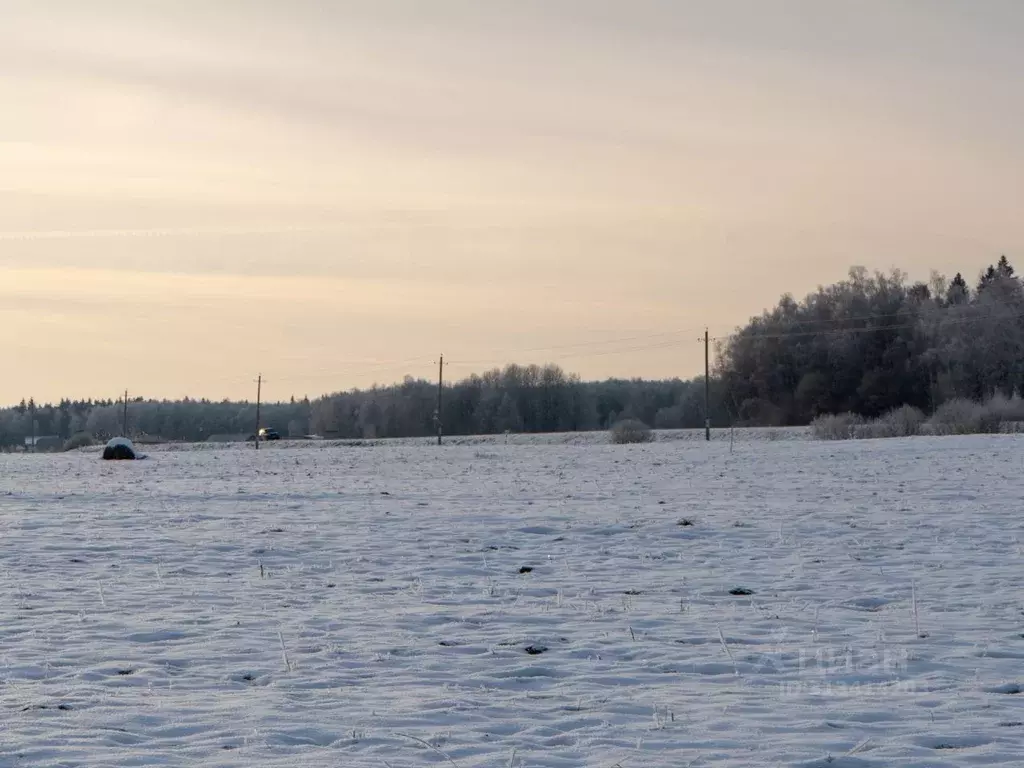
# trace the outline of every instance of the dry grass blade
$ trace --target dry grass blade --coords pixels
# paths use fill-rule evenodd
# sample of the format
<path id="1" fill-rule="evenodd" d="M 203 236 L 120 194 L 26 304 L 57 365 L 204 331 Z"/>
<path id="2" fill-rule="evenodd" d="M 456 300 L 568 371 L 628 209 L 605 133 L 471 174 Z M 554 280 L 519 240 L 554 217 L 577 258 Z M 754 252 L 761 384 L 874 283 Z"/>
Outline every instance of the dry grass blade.
<path id="1" fill-rule="evenodd" d="M 425 746 L 435 752 L 456 768 L 460 768 L 460 766 L 446 753 L 437 747 L 418 737 L 403 733 L 396 732 L 396 735 L 406 738 Z"/>

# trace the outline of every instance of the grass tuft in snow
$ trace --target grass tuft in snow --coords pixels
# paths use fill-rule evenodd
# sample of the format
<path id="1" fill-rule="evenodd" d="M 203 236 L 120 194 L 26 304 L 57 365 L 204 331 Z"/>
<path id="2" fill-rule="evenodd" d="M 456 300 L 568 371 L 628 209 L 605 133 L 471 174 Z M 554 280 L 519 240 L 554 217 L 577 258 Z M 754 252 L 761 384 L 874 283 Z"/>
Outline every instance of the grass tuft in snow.
<path id="1" fill-rule="evenodd" d="M 654 438 L 654 433 L 647 425 L 636 419 L 623 419 L 613 425 L 609 433 L 610 439 L 613 444 L 638 444 L 652 442 Z"/>

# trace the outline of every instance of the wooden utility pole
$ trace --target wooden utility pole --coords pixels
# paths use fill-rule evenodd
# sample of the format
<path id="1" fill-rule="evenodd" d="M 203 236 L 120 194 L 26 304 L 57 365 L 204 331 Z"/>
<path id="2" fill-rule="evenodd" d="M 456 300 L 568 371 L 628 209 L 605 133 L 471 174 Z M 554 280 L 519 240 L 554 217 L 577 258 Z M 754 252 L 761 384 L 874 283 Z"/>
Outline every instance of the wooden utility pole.
<path id="1" fill-rule="evenodd" d="M 437 399 L 435 418 L 437 429 L 437 445 L 442 445 L 443 430 L 442 413 L 443 372 L 444 360 L 441 354 L 439 361 L 439 371 Z"/>
<path id="2" fill-rule="evenodd" d="M 256 421 L 255 444 L 256 451 L 259 449 L 260 437 L 260 420 L 261 398 L 262 375 L 260 374 L 257 380 L 257 386 Z"/>
<path id="3" fill-rule="evenodd" d="M 127 422 L 128 424 L 128 391 L 126 388 L 124 395 L 122 422 L 122 436 L 126 438 L 128 437 Z"/>
<path id="4" fill-rule="evenodd" d="M 708 329 L 706 329 L 704 336 L 705 370 L 705 431 L 706 441 L 710 442 L 711 438 L 710 391 L 710 356 L 709 352 L 710 340 Z"/>

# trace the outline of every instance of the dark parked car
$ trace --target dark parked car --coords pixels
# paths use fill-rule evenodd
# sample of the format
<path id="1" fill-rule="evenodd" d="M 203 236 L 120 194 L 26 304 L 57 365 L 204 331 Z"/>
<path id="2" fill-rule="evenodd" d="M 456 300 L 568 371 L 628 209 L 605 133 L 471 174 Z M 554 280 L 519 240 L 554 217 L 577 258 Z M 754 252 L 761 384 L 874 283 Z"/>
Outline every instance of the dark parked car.
<path id="1" fill-rule="evenodd" d="M 271 428 L 261 428 L 259 431 L 259 439 L 268 441 L 271 440 L 280 440 L 280 436 L 278 432 Z"/>

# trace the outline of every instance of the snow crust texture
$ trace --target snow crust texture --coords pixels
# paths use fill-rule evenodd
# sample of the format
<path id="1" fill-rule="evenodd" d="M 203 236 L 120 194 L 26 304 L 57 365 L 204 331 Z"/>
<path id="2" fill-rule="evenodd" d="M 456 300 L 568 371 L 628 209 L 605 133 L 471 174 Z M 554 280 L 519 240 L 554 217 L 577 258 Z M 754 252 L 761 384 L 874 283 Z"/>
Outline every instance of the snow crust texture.
<path id="1" fill-rule="evenodd" d="M 825 444 L 803 441 L 673 442 L 637 446 L 553 445 L 298 447 L 287 450 L 153 451 L 146 462 L 106 463 L 87 452 L 52 456 L 0 456 L 0 766 L 424 766 L 578 768 L 709 766 L 879 767 L 1016 766 L 1024 765 L 1023 441 L 1014 437 L 963 437 Z"/>

